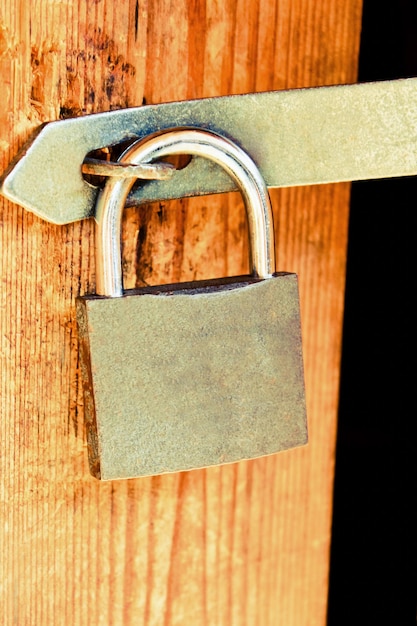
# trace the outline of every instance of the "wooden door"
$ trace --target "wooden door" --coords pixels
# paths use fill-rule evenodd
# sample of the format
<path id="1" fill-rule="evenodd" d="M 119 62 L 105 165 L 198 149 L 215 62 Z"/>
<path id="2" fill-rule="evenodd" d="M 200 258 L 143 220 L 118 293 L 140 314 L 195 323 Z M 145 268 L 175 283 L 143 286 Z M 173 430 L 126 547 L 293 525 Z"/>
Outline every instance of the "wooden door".
<path id="1" fill-rule="evenodd" d="M 74 303 L 77 294 L 94 291 L 94 228 L 90 220 L 56 227 L 5 201 L 1 201 L 1 369 L 0 606 L 3 625 L 192 625 L 321 626 L 325 624 L 334 455 L 349 193 L 348 183 L 273 191 L 278 268 L 298 272 L 300 283 L 310 441 L 308 446 L 255 461 L 167 476 L 102 484 L 89 476 L 83 421 Z M 362 0 L 41 0 L 0 0 L 0 167 L 5 167 L 32 131 L 45 121 L 148 103 L 275 89 L 355 82 Z M 247 270 L 247 233 L 241 198 L 232 194 L 162 203 L 126 210 L 124 229 L 124 271 L 127 286 L 237 274 Z"/>

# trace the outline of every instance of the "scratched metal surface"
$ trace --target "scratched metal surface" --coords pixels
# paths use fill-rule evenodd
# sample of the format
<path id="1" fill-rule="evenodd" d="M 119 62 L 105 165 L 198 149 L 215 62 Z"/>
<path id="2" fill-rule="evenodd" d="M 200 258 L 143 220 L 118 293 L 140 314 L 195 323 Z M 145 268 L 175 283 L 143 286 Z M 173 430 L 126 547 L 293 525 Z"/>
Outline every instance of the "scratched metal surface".
<path id="1" fill-rule="evenodd" d="M 297 278 L 295 274 L 279 274 L 266 280 L 245 278 L 242 282 L 226 279 L 219 284 L 194 283 L 186 289 L 183 284 L 172 292 L 167 287 L 146 289 L 120 298 L 83 297 L 77 301 L 90 464 L 92 474 L 104 480 L 125 478 L 179 471 L 255 458 L 305 444 L 307 440 L 306 415 Z"/>

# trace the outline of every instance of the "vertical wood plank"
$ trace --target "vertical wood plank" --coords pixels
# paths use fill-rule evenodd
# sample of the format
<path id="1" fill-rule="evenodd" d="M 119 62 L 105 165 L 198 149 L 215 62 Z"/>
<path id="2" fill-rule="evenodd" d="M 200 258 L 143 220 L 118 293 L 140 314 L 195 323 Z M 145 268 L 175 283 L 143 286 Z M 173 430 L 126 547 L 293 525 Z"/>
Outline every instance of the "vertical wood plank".
<path id="1" fill-rule="evenodd" d="M 349 192 L 347 184 L 273 191 L 278 268 L 299 272 L 301 296 L 310 438 L 309 446 L 256 461 L 169 476 L 101 484 L 89 476 L 84 432 L 74 307 L 76 295 L 94 290 L 94 229 L 89 220 L 57 228 L 2 200 L 0 214 L 1 314 L 0 609 L 3 624 L 143 625 L 321 625 L 325 624 L 332 485 Z M 1 168 L 6 166 L 33 129 L 44 121 L 147 103 L 261 90 L 341 83 L 355 81 L 362 1 L 264 0 L 78 0 L 21 2 L 0 0 L 0 136 Z M 162 203 L 126 211 L 124 226 L 124 271 L 127 285 L 168 282 L 239 273 L 247 269 L 246 221 L 240 196 L 230 195 Z"/>

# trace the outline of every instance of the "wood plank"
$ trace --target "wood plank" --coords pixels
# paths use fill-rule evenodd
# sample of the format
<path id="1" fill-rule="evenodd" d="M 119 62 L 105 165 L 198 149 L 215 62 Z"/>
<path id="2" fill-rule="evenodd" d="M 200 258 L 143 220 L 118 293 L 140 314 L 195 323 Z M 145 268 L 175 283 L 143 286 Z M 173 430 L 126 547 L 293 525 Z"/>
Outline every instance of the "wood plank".
<path id="1" fill-rule="evenodd" d="M 84 432 L 74 309 L 76 295 L 94 290 L 94 231 L 90 221 L 57 228 L 2 200 L 1 221 L 1 367 L 0 606 L 4 624 L 225 625 L 253 624 L 320 625 L 325 624 L 332 486 L 349 193 L 348 184 L 274 191 L 278 268 L 298 272 L 300 279 L 310 441 L 307 447 L 251 462 L 169 476 L 101 484 L 89 476 Z M 1 167 L 5 167 L 32 130 L 43 121 L 139 104 L 259 90 L 355 82 L 362 2 L 279 0 L 141 0 L 80 0 L 23 2 L 0 0 L 0 69 L 1 73 L 0 128 Z M 126 285 L 156 283 L 241 273 L 247 267 L 246 223 L 240 197 L 234 194 L 127 209 L 123 232 Z"/>

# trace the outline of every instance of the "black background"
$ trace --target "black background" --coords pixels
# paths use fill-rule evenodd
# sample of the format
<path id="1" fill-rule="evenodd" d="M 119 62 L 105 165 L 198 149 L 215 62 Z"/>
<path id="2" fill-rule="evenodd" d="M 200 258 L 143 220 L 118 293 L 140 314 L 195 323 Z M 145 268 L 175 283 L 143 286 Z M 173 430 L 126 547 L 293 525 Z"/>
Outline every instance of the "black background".
<path id="1" fill-rule="evenodd" d="M 415 327 L 417 323 L 415 300 L 417 264 L 415 250 L 417 199 L 417 178 L 353 182 L 350 223 L 338 438 L 337 447 L 329 597 L 328 626 L 401 625 L 415 624 L 415 520 L 414 513 L 415 483 L 415 451 L 414 425 L 416 416 Z M 417 76 L 417 0 L 387 1 L 364 0 L 359 75 L 360 82 Z"/>

